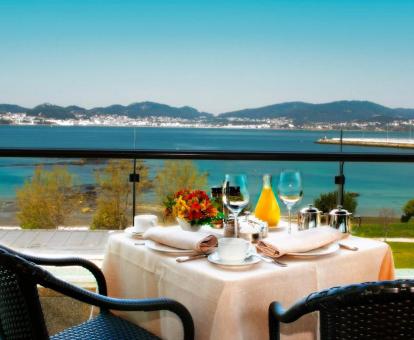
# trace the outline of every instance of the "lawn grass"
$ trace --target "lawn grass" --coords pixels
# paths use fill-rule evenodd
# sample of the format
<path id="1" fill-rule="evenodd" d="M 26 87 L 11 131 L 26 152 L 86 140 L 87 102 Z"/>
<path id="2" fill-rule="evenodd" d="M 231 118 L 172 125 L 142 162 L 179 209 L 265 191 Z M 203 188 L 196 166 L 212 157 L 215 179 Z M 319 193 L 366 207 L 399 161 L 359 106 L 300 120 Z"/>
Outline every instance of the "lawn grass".
<path id="1" fill-rule="evenodd" d="M 387 242 L 391 247 L 392 248 L 395 266 L 397 268 L 414 268 L 414 243 L 402 242 Z"/>
<path id="2" fill-rule="evenodd" d="M 392 222 L 389 226 L 387 235 L 383 226 L 380 221 L 376 220 L 373 218 L 363 218 L 362 223 L 360 227 L 355 223 L 353 223 L 352 230 L 352 234 L 357 236 L 366 237 L 399 237 L 414 238 L 414 222 L 412 221 L 404 223 L 398 221 Z"/>

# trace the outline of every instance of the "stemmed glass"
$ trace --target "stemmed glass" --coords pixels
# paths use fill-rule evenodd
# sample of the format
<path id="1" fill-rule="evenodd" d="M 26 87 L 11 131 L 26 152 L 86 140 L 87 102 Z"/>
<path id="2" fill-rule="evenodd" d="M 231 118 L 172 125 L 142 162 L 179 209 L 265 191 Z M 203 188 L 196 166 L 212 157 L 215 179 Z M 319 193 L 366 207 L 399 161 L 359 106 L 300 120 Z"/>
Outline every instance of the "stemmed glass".
<path id="1" fill-rule="evenodd" d="M 247 180 L 246 175 L 240 174 L 225 174 L 225 180 L 223 186 L 223 196 L 222 194 L 223 203 L 229 210 L 234 216 L 234 235 L 237 239 L 238 235 L 238 216 L 241 211 L 248 205 L 249 201 L 249 193 L 247 187 Z"/>
<path id="2" fill-rule="evenodd" d="M 289 218 L 289 223 L 288 232 L 291 233 L 291 211 L 293 206 L 300 201 L 303 195 L 302 182 L 300 172 L 295 170 L 285 170 L 280 173 L 278 188 L 278 195 L 281 200 L 286 206 L 288 210 Z"/>

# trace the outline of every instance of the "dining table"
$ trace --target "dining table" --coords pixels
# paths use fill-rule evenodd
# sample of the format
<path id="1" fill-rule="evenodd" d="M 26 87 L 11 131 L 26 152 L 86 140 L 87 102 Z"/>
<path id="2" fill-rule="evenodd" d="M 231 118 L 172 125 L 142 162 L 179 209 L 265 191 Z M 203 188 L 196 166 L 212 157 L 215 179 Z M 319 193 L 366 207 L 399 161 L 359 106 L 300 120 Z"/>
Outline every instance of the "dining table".
<path id="1" fill-rule="evenodd" d="M 320 256 L 283 256 L 279 260 L 288 265 L 284 267 L 270 261 L 260 261 L 254 264 L 243 266 L 221 266 L 210 262 L 205 258 L 180 263 L 176 261 L 178 254 L 151 249 L 146 243 L 127 232 L 115 234 L 109 238 L 104 257 L 103 268 L 108 284 L 108 292 L 110 296 L 122 298 L 150 298 L 163 296 L 174 299 L 186 306 L 194 320 L 196 339 L 223 340 L 268 339 L 268 309 L 271 301 L 279 301 L 286 309 L 298 300 L 316 291 L 332 287 L 378 280 L 389 280 L 394 278 L 394 266 L 392 252 L 388 244 L 373 239 L 350 236 L 344 241 L 347 245 L 358 249 L 351 250 L 341 247 L 331 254 Z M 145 328 L 164 339 L 182 339 L 181 323 L 173 313 L 163 312 L 123 312 L 118 314 L 124 318 Z M 281 324 L 281 339 L 318 339 L 318 313 L 311 313 L 290 324 Z M 284 227 L 268 233 L 268 238 L 275 238 L 286 231 Z M 204 229 L 200 232 L 211 232 L 221 236 L 221 231 Z"/>

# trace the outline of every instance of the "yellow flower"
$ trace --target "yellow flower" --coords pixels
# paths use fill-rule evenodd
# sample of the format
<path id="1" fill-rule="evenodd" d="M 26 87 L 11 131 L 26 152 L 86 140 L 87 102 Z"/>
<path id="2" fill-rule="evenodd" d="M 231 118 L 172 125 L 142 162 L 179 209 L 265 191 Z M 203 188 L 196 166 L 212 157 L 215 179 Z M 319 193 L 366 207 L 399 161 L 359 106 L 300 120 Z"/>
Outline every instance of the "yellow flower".
<path id="1" fill-rule="evenodd" d="M 189 208 L 185 201 L 183 200 L 182 196 L 178 196 L 180 197 L 176 198 L 176 202 L 173 208 L 173 215 L 180 218 L 185 218 L 187 212 Z"/>

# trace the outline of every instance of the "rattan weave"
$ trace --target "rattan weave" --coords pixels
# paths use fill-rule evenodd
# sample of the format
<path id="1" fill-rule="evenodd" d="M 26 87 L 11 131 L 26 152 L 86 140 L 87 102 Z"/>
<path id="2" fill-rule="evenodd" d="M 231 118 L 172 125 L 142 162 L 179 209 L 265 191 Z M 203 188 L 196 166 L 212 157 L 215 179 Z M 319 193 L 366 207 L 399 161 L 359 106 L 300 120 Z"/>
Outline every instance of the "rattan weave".
<path id="1" fill-rule="evenodd" d="M 414 340 L 414 280 L 396 280 L 392 281 L 372 282 L 333 288 L 314 293 L 297 303 L 285 312 L 279 303 L 273 302 L 269 308 L 269 325 L 270 339 L 279 339 L 279 322 L 290 323 L 310 312 L 319 311 L 320 319 L 320 339 L 325 340 L 378 339 L 391 340 Z"/>
<path id="2" fill-rule="evenodd" d="M 103 313 L 95 318 L 77 326 L 68 329 L 51 337 L 52 340 L 112 340 L 116 339 L 118 340 L 137 339 L 148 340 L 159 339 L 158 337 L 141 328 L 140 328 L 129 322 L 120 318 L 114 316 L 108 313 Z"/>
<path id="3" fill-rule="evenodd" d="M 0 267 L 0 304 L 1 330 L 3 333 L 3 337 L 8 338 L 30 338 L 32 335 L 32 328 L 29 308 L 27 305 L 21 290 L 21 285 L 19 284 L 17 275 L 6 269 Z"/>

